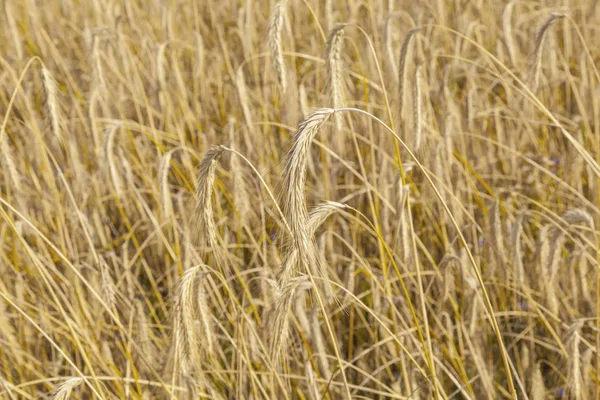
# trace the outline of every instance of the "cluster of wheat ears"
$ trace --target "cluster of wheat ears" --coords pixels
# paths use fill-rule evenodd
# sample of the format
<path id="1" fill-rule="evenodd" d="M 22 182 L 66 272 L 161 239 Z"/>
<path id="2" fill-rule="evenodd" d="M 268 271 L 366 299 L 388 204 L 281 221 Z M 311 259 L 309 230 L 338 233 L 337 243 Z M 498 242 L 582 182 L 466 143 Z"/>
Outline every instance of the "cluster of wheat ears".
<path id="1" fill-rule="evenodd" d="M 600 222 L 600 74 L 595 63 L 600 59 L 600 8 L 594 0 L 547 1 L 225 0 L 3 0 L 0 11 L 0 399 L 102 399 L 600 399 L 600 247 L 596 227 Z"/>

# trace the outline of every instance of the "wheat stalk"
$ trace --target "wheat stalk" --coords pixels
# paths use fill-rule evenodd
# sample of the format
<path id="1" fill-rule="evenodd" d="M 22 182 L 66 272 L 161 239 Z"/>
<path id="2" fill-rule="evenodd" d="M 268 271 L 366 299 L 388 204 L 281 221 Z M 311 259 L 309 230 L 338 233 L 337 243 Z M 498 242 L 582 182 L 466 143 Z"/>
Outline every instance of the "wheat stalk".
<path id="1" fill-rule="evenodd" d="M 9 175 L 13 185 L 17 192 L 20 192 L 22 188 L 21 177 L 16 164 L 13 154 L 14 154 L 9 141 L 8 135 L 4 131 L 0 131 L 0 153 L 2 156 L 2 161 Z"/>
<path id="2" fill-rule="evenodd" d="M 415 131 L 413 149 L 410 149 L 416 154 L 420 147 L 423 134 L 422 98 L 421 75 L 421 66 L 419 66 L 416 71 L 415 75 L 414 110 L 414 133 Z"/>
<path id="3" fill-rule="evenodd" d="M 240 215 L 240 219 L 247 222 L 251 212 L 250 204 L 251 204 L 243 168 L 239 158 L 234 156 L 230 160 L 230 167 L 233 183 L 233 190 L 234 204 Z M 236 148 L 236 138 L 234 130 L 234 121 L 229 121 L 229 135 L 230 149 L 235 150 Z"/>
<path id="4" fill-rule="evenodd" d="M 399 213 L 398 220 L 397 242 L 400 242 L 400 246 L 402 249 L 402 254 L 404 265 L 408 267 L 412 264 L 411 260 L 412 256 L 412 249 L 410 237 L 410 228 L 407 214 L 408 214 L 410 187 L 407 185 L 402 186 L 400 180 L 396 186 L 400 188 L 398 193 L 396 207 Z"/>
<path id="5" fill-rule="evenodd" d="M 303 118 L 305 118 L 310 112 L 310 108 L 308 104 L 308 99 L 305 86 L 302 84 L 299 85 L 298 94 L 300 106 Z"/>
<path id="6" fill-rule="evenodd" d="M 140 348 L 147 362 L 151 365 L 155 362 L 155 352 L 152 343 L 150 335 L 150 328 L 146 316 L 143 303 L 139 300 L 135 300 L 134 305 L 135 318 L 137 329 L 138 337 L 138 341 L 140 345 Z"/>
<path id="7" fill-rule="evenodd" d="M 236 86 L 238 93 L 242 110 L 246 124 L 250 130 L 253 128 L 253 121 L 252 114 L 250 110 L 250 104 L 249 97 L 247 91 L 247 86 L 245 80 L 243 68 L 239 67 L 236 73 Z"/>
<path id="8" fill-rule="evenodd" d="M 523 262 L 523 257 L 521 247 L 521 237 L 523 230 L 523 221 L 527 211 L 521 211 L 517 216 L 516 220 L 513 225 L 511 229 L 510 238 L 510 247 L 512 250 L 511 255 L 512 263 L 515 273 L 514 277 L 515 281 L 521 284 L 525 283 L 524 269 Z"/>
<path id="9" fill-rule="evenodd" d="M 111 277 L 108 265 L 104 259 L 99 259 L 99 266 L 101 281 L 101 290 L 103 301 L 107 304 L 110 309 L 114 309 L 115 305 L 115 301 L 116 291 L 113 281 Z"/>
<path id="10" fill-rule="evenodd" d="M 493 205 L 490 213 L 491 235 L 490 235 L 494 253 L 496 254 L 496 262 L 490 264 L 490 276 L 494 276 L 494 272 L 497 267 L 503 263 L 506 259 L 505 249 L 504 245 L 503 236 L 504 238 L 503 231 L 501 222 L 500 209 L 500 205 L 499 201 L 495 201 Z"/>
<path id="11" fill-rule="evenodd" d="M 324 343 L 320 325 L 318 316 L 319 314 L 319 310 L 316 306 L 311 312 L 310 316 L 311 332 L 312 342 L 316 349 L 317 356 L 319 361 L 319 368 L 322 376 L 328 381 L 331 377 L 331 372 L 329 363 Z"/>
<path id="12" fill-rule="evenodd" d="M 583 388 L 588 389 L 592 388 L 593 386 L 592 380 L 593 372 L 592 360 L 594 356 L 594 349 L 589 348 L 584 351 L 581 357 L 581 361 L 582 367 L 581 369 L 582 373 L 582 384 Z"/>
<path id="13" fill-rule="evenodd" d="M 511 18 L 515 3 L 515 0 L 511 0 L 505 7 L 502 14 L 502 23 L 504 35 L 511 63 L 514 67 L 516 64 L 516 50 L 513 37 L 512 26 Z"/>
<path id="14" fill-rule="evenodd" d="M 565 242 L 566 238 L 564 233 L 558 229 L 553 229 L 553 236 L 551 240 L 551 244 L 550 261 L 548 267 L 547 281 L 548 287 L 547 292 L 550 310 L 554 313 L 558 313 L 558 306 L 559 308 L 558 300 L 556 296 L 556 280 L 560 263 L 562 259 L 561 255 L 563 246 Z"/>
<path id="15" fill-rule="evenodd" d="M 97 91 L 99 96 L 104 99 L 107 93 L 107 89 L 106 82 L 102 65 L 100 57 L 100 39 L 101 32 L 97 32 L 93 34 L 92 41 L 92 49 L 91 53 L 92 65 L 92 85 L 95 91 Z"/>
<path id="16" fill-rule="evenodd" d="M 12 9 L 11 1 L 4 2 L 5 8 L 4 10 L 8 27 L 15 46 L 16 56 L 18 60 L 23 60 L 23 54 L 22 35 L 20 35 L 17 27 L 15 15 L 13 14 Z"/>
<path id="17" fill-rule="evenodd" d="M 118 171 L 114 158 L 115 137 L 117 133 L 121 126 L 121 122 L 115 122 L 106 128 L 105 138 L 104 151 L 106 162 L 108 166 L 110 177 L 118 197 L 122 197 L 123 190 L 123 186 L 122 179 Z"/>
<path id="18" fill-rule="evenodd" d="M 172 155 L 175 150 L 175 148 L 165 154 L 162 158 L 158 168 L 158 177 L 160 188 L 160 197 L 162 205 L 163 213 L 166 219 L 170 219 L 173 214 L 173 205 L 168 180 Z"/>
<path id="19" fill-rule="evenodd" d="M 22 348 L 19 343 L 15 329 L 8 316 L 5 303 L 4 301 L 0 301 L 0 337 L 2 337 L 8 346 L 12 349 L 18 350 Z M 20 364 L 23 361 L 19 351 L 16 351 L 12 354 L 15 354 L 15 361 Z"/>

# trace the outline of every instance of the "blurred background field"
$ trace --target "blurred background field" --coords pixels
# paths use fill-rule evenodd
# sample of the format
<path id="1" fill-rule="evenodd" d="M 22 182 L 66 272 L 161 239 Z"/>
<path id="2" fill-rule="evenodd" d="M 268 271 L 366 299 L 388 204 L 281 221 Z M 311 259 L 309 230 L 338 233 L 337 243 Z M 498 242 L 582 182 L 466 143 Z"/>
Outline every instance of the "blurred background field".
<path id="1" fill-rule="evenodd" d="M 105 399 L 600 399 L 600 273 L 599 269 L 600 87 L 599 58 L 600 8 L 595 0 L 547 1 L 213 0 L 2 0 L 0 10 L 0 399 Z"/>

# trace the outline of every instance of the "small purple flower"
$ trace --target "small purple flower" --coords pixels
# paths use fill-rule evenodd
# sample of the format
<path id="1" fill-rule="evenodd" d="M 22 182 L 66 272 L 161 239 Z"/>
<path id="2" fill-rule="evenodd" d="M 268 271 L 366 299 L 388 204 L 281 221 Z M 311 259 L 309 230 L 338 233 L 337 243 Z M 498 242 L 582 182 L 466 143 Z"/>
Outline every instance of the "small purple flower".
<path id="1" fill-rule="evenodd" d="M 479 247 L 482 247 L 484 244 L 485 246 L 486 240 L 485 238 L 480 238 L 482 239 L 479 239 L 478 243 Z"/>
<path id="2" fill-rule="evenodd" d="M 565 389 L 563 388 L 558 388 L 557 391 L 557 396 L 561 398 L 565 396 L 566 392 L 565 394 Z"/>

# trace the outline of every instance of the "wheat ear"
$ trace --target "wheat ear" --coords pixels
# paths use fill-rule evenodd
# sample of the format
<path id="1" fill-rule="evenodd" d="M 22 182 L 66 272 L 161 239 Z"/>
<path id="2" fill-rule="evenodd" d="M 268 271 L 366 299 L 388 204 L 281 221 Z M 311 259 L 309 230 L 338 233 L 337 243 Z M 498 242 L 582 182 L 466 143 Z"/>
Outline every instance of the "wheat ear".
<path id="1" fill-rule="evenodd" d="M 74 377 L 67 380 L 60 385 L 55 390 L 51 395 L 50 400 L 66 400 L 70 399 L 71 394 L 74 388 L 80 385 L 83 381 L 83 379 L 78 377 Z"/>
<path id="2" fill-rule="evenodd" d="M 314 266 L 319 273 L 320 271 L 317 264 L 318 260 L 314 255 L 314 240 L 309 234 L 307 226 L 308 222 L 308 213 L 304 197 L 304 191 L 306 176 L 306 171 L 311 143 L 321 127 L 335 110 L 326 108 L 316 110 L 300 123 L 297 131 L 293 139 L 293 143 L 285 158 L 283 172 L 282 209 L 291 231 L 291 235 L 286 246 L 287 254 L 294 248 L 298 253 L 298 260 L 309 272 Z M 289 233 L 284 231 L 282 237 Z"/>
<path id="3" fill-rule="evenodd" d="M 200 163 L 198 181 L 196 195 L 196 214 L 199 219 L 200 231 L 203 236 L 207 238 L 217 264 L 221 268 L 226 268 L 225 257 L 218 241 L 216 225 L 214 219 L 212 202 L 213 188 L 217 164 L 223 153 L 225 148 L 221 146 L 216 146 L 209 149 L 205 154 Z"/>
<path id="4" fill-rule="evenodd" d="M 543 45 L 549 29 L 553 23 L 557 20 L 565 17 L 566 15 L 558 12 L 554 12 L 546 21 L 542 26 L 536 35 L 535 41 L 534 52 L 533 51 L 534 57 L 533 69 L 531 77 L 532 92 L 536 92 L 539 86 L 539 77 L 541 69 Z"/>
<path id="5" fill-rule="evenodd" d="M 297 290 L 306 290 L 312 287 L 312 285 L 306 276 L 291 278 L 286 285 L 282 287 L 276 284 L 274 300 L 269 317 L 270 322 L 269 325 L 270 329 L 269 340 L 269 349 L 272 360 L 278 360 L 283 345 L 287 342 L 289 335 L 289 321 L 288 316 L 293 304 Z"/>
<path id="6" fill-rule="evenodd" d="M 327 76 L 327 83 L 329 87 L 330 95 L 334 108 L 339 108 L 343 107 L 343 93 L 341 55 L 345 24 L 339 24 L 333 29 L 329 33 L 326 43 L 325 57 Z M 336 129 L 341 129 L 341 115 L 337 113 L 334 117 Z M 339 132 L 337 137 L 340 137 Z"/>
<path id="7" fill-rule="evenodd" d="M 58 97 L 58 85 L 49 70 L 43 66 L 42 71 L 43 81 L 46 94 L 46 103 L 53 133 L 59 143 L 63 143 L 62 128 L 61 130 L 62 120 Z"/>
<path id="8" fill-rule="evenodd" d="M 535 364 L 532 375 L 531 379 L 530 400 L 546 400 L 546 389 L 540 363 L 539 362 Z"/>
<path id="9" fill-rule="evenodd" d="M 347 208 L 347 206 L 341 203 L 328 201 L 314 207 L 308 215 L 307 230 L 308 238 L 313 238 L 317 229 L 332 214 Z M 294 269 L 296 268 L 299 261 L 298 250 L 295 248 L 290 248 L 278 273 L 278 282 L 281 287 L 285 286 L 288 279 L 294 275 Z"/>
<path id="10" fill-rule="evenodd" d="M 214 357 L 214 334 L 211 320 L 211 316 L 203 284 L 200 278 L 203 274 L 202 270 L 205 265 L 201 265 L 190 268 L 186 271 L 179 282 L 174 302 L 173 329 L 174 340 L 172 347 L 175 358 L 175 364 L 181 363 L 181 374 L 187 374 L 192 366 L 200 359 L 201 350 L 209 357 Z"/>
<path id="11" fill-rule="evenodd" d="M 583 321 L 577 321 L 571 325 L 567 333 L 567 342 L 569 349 L 569 362 L 567 388 L 568 398 L 578 399 L 582 399 L 582 386 L 581 363 L 581 359 L 579 346 L 581 341 L 580 331 L 583 325 Z"/>
<path id="12" fill-rule="evenodd" d="M 114 309 L 115 305 L 116 290 L 112 279 L 110 273 L 108 265 L 104 259 L 99 259 L 99 266 L 101 281 L 101 290 L 103 301 L 107 304 L 110 309 Z"/>
<path id="13" fill-rule="evenodd" d="M 399 109 L 401 121 L 405 120 L 406 89 L 407 85 L 407 60 L 409 56 L 410 46 L 413 38 L 420 28 L 416 28 L 409 31 L 406 36 L 402 44 L 400 52 L 398 67 L 398 97 Z"/>
<path id="14" fill-rule="evenodd" d="M 283 92 L 285 92 L 287 87 L 286 71 L 283 57 L 282 42 L 282 32 L 285 15 L 285 9 L 287 0 L 279 0 L 273 7 L 268 23 L 267 42 L 268 47 L 271 54 L 272 62 L 277 75 L 278 81 Z"/>

